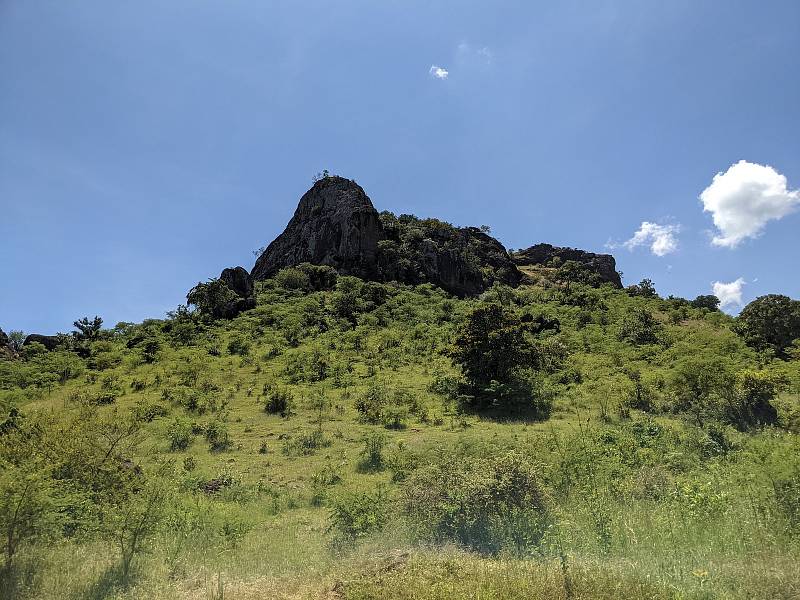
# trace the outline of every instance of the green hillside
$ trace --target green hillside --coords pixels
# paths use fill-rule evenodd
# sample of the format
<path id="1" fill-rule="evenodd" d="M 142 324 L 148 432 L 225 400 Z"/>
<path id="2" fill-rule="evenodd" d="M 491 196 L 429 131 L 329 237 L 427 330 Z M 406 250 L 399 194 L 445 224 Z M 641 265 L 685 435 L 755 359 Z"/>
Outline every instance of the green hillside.
<path id="1" fill-rule="evenodd" d="M 780 311 L 766 320 L 729 317 L 707 302 L 659 298 L 646 283 L 624 290 L 580 284 L 568 269 L 527 269 L 528 281 L 516 289 L 496 284 L 479 297 L 459 299 L 430 284 L 408 286 L 290 268 L 256 285 L 256 307 L 228 320 L 213 320 L 207 311 L 180 308 L 166 318 L 100 329 L 90 321 L 50 352 L 36 342 L 5 352 L 0 361 L 0 518 L 6 558 L 0 595 L 5 598 L 245 599 L 266 598 L 608 598 L 796 598 L 800 593 L 800 357 L 797 346 L 770 339 L 763 327 L 779 327 Z"/>

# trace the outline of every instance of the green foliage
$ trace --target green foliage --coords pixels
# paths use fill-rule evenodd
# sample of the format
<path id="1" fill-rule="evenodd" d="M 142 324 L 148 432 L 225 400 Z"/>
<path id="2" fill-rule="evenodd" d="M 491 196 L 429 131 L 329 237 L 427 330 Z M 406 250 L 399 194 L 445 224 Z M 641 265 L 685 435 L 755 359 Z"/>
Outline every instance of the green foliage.
<path id="1" fill-rule="evenodd" d="M 408 481 L 404 491 L 404 510 L 422 536 L 438 542 L 450 541 L 482 553 L 495 554 L 504 551 L 522 555 L 534 552 L 541 542 L 550 521 L 546 496 L 538 466 L 520 453 L 510 452 L 497 456 L 471 459 L 447 457 L 426 468 L 417 470 Z"/>
<path id="2" fill-rule="evenodd" d="M 658 296 L 652 280 L 645 278 L 638 284 L 632 285 L 626 288 L 626 292 L 631 296 L 649 298 L 655 298 Z"/>
<path id="3" fill-rule="evenodd" d="M 99 316 L 95 316 L 92 320 L 87 317 L 85 317 L 72 323 L 76 329 L 73 335 L 77 341 L 93 341 L 98 339 L 100 335 L 103 321 Z"/>
<path id="4" fill-rule="evenodd" d="M 470 387 L 477 392 L 492 382 L 504 384 L 513 380 L 516 371 L 528 362 L 532 346 L 526 338 L 520 320 L 496 303 L 476 306 L 468 315 L 466 324 L 457 337 L 451 354 L 455 362 L 459 364 Z"/>
<path id="5" fill-rule="evenodd" d="M 14 557 L 22 546 L 44 538 L 50 538 L 56 535 L 59 527 L 63 525 L 64 519 L 59 512 L 66 490 L 55 481 L 47 477 L 47 471 L 36 465 L 5 465 L 0 472 L 0 536 L 2 540 L 5 560 L 4 573 L 9 574 L 12 567 Z M 1 584 L 4 577 L 0 577 Z"/>
<path id="6" fill-rule="evenodd" d="M 204 433 L 206 441 L 209 443 L 209 447 L 212 452 L 221 452 L 230 448 L 231 442 L 228 429 L 224 422 L 217 418 L 206 425 Z"/>
<path id="7" fill-rule="evenodd" d="M 231 302 L 235 301 L 238 297 L 235 292 L 230 289 L 224 281 L 217 279 L 211 279 L 205 283 L 199 282 L 196 286 L 191 289 L 187 295 L 187 304 L 196 306 L 201 315 L 212 318 L 219 318 L 222 316 L 225 306 Z"/>
<path id="8" fill-rule="evenodd" d="M 619 325 L 618 332 L 618 339 L 628 342 L 635 345 L 656 344 L 660 342 L 660 337 L 663 327 L 650 310 L 640 307 L 635 307 L 628 311 L 624 316 Z"/>
<path id="9" fill-rule="evenodd" d="M 289 417 L 293 413 L 294 405 L 294 398 L 292 393 L 285 387 L 271 386 L 265 385 L 264 392 L 265 401 L 264 408 L 267 413 L 274 414 L 279 414 L 285 418 Z"/>
<path id="10" fill-rule="evenodd" d="M 692 307 L 697 308 L 705 309 L 713 311 L 719 310 L 719 306 L 720 302 L 719 298 L 713 295 L 700 295 L 690 302 Z"/>
<path id="11" fill-rule="evenodd" d="M 388 405 L 388 396 L 383 386 L 377 384 L 373 384 L 362 394 L 357 397 L 354 403 L 354 407 L 358 413 L 360 422 L 371 424 L 378 424 L 382 422 Z"/>
<path id="12" fill-rule="evenodd" d="M 227 347 L 229 353 L 233 355 L 245 356 L 249 355 L 251 348 L 251 343 L 246 339 L 243 336 L 237 335 L 230 340 Z"/>
<path id="13" fill-rule="evenodd" d="M 332 539 L 334 547 L 340 547 L 351 545 L 360 539 L 368 535 L 382 530 L 388 522 L 389 516 L 389 502 L 384 490 L 380 487 L 373 492 L 351 493 L 344 494 L 335 501 L 330 514 L 328 531 L 333 534 Z"/>
<path id="14" fill-rule="evenodd" d="M 193 440 L 192 424 L 183 419 L 176 419 L 167 427 L 167 436 L 170 443 L 170 450 L 175 451 L 182 451 L 187 449 Z"/>
<path id="15" fill-rule="evenodd" d="M 757 298 L 748 304 L 741 312 L 736 320 L 735 331 L 743 337 L 747 344 L 759 350 L 770 350 L 780 357 L 787 357 L 786 353 L 796 339 L 800 338 L 800 301 L 793 300 L 786 296 L 771 294 Z"/>
<path id="16" fill-rule="evenodd" d="M 367 435 L 364 439 L 364 446 L 360 452 L 361 460 L 358 467 L 363 471 L 380 471 L 384 469 L 385 465 L 384 449 L 386 445 L 386 439 L 385 435 L 379 432 L 374 432 Z"/>

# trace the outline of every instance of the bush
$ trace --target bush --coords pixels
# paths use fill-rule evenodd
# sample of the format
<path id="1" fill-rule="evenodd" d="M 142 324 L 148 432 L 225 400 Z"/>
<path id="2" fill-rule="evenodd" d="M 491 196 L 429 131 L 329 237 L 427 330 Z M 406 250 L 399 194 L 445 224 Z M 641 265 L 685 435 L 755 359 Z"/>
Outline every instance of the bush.
<path id="1" fill-rule="evenodd" d="M 742 431 L 755 426 L 771 425 L 777 422 L 778 414 L 771 402 L 775 397 L 783 384 L 783 380 L 779 377 L 765 371 L 744 370 L 737 374 L 735 386 L 731 393 L 727 394 L 721 405 L 721 417 Z"/>
<path id="2" fill-rule="evenodd" d="M 336 547 L 340 547 L 355 543 L 359 539 L 371 533 L 382 530 L 388 520 L 388 500 L 382 488 L 378 488 L 375 492 L 352 493 L 341 496 L 334 504 L 330 514 L 328 532 L 333 534 L 332 544 Z"/>
<path id="3" fill-rule="evenodd" d="M 236 336 L 230 340 L 227 347 L 228 351 L 231 355 L 248 356 L 251 349 L 251 343 L 241 336 Z"/>
<path id="4" fill-rule="evenodd" d="M 209 444 L 211 452 L 220 452 L 229 448 L 231 443 L 228 431 L 226 426 L 223 422 L 216 420 L 209 423 L 205 429 L 205 438 Z"/>
<path id="5" fill-rule="evenodd" d="M 267 385 L 264 390 L 265 398 L 265 412 L 272 414 L 279 414 L 285 418 L 293 414 L 294 399 L 292 394 L 287 388 L 279 387 L 272 387 Z"/>
<path id="6" fill-rule="evenodd" d="M 529 554 L 539 546 L 550 521 L 546 498 L 537 466 L 516 451 L 500 456 L 470 459 L 449 457 L 424 469 L 416 471 L 410 478 L 404 490 L 404 510 L 421 536 L 436 542 L 453 542 L 481 553 L 492 554 L 508 551 L 518 555 Z"/>
<path id="7" fill-rule="evenodd" d="M 364 438 L 364 446 L 360 453 L 362 458 L 359 464 L 360 471 L 379 471 L 384 469 L 384 461 L 383 451 L 386 444 L 386 438 L 381 432 L 375 432 Z"/>
<path id="8" fill-rule="evenodd" d="M 170 451 L 186 450 L 192 442 L 192 425 L 186 421 L 181 419 L 176 419 L 167 427 L 167 436 L 170 442 Z"/>
<path id="9" fill-rule="evenodd" d="M 627 341 L 635 345 L 657 344 L 662 330 L 662 325 L 657 321 L 652 313 L 646 309 L 637 307 L 632 310 L 625 315 L 620 323 L 618 331 L 618 338 L 622 341 Z"/>
<path id="10" fill-rule="evenodd" d="M 383 422 L 384 412 L 388 403 L 387 395 L 384 389 L 378 385 L 371 385 L 369 389 L 355 400 L 354 406 L 359 415 L 359 421 L 370 424 L 379 424 Z"/>
<path id="11" fill-rule="evenodd" d="M 290 267 L 281 270 L 275 275 L 274 280 L 278 286 L 286 290 L 299 290 L 306 291 L 310 289 L 311 285 L 309 276 L 300 269 L 294 267 Z"/>
<path id="12" fill-rule="evenodd" d="M 303 432 L 296 437 L 287 439 L 284 443 L 283 453 L 288 456 L 307 456 L 315 454 L 318 449 L 331 446 L 331 441 L 325 436 L 321 426 L 309 432 Z"/>

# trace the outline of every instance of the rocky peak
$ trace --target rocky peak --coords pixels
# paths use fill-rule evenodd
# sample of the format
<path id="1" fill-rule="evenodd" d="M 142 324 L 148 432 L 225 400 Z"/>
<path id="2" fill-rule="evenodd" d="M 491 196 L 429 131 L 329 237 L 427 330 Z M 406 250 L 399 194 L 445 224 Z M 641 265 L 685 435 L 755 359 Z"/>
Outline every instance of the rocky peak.
<path id="1" fill-rule="evenodd" d="M 314 264 L 331 266 L 340 273 L 372 278 L 376 275 L 378 242 L 385 237 L 378 214 L 364 190 L 354 181 L 336 176 L 329 176 L 319 180 L 303 195 L 293 216 L 283 233 L 272 242 L 257 260 L 252 273 L 254 280 L 269 278 L 283 268 L 306 262 Z"/>
<path id="2" fill-rule="evenodd" d="M 599 276 L 602 282 L 610 283 L 618 288 L 622 287 L 620 274 L 616 270 L 615 258 L 609 254 L 599 254 L 573 248 L 554 246 L 550 244 L 542 243 L 523 250 L 518 251 L 513 254 L 513 261 L 518 267 L 533 266 L 554 266 L 553 259 L 559 259 L 555 262 L 561 264 L 568 261 L 573 261 L 584 265 Z"/>

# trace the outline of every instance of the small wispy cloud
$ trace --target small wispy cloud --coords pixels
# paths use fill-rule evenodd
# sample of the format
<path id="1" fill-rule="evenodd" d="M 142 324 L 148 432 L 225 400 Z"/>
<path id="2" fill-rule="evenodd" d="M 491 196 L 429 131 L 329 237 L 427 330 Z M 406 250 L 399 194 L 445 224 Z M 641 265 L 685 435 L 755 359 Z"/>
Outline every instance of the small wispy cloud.
<path id="1" fill-rule="evenodd" d="M 491 64 L 493 60 L 493 53 L 487 46 L 476 47 L 466 42 L 461 42 L 457 48 L 457 57 L 459 61 L 463 63 L 470 62 L 481 62 L 487 65 Z"/>
<path id="2" fill-rule="evenodd" d="M 437 79 L 447 79 L 449 72 L 445 68 L 435 65 L 431 65 L 429 70 L 429 74 L 433 77 Z"/>
<path id="3" fill-rule="evenodd" d="M 611 242 L 607 243 L 607 247 L 613 249 L 619 247 L 624 247 L 631 251 L 640 246 L 649 246 L 651 252 L 656 256 L 661 257 L 674 252 L 678 249 L 678 242 L 677 235 L 680 231 L 681 227 L 677 224 L 661 224 L 644 221 L 630 239 L 620 244 Z"/>
<path id="4" fill-rule="evenodd" d="M 742 289 L 746 282 L 743 278 L 739 277 L 734 281 L 726 283 L 718 281 L 712 282 L 712 289 L 713 293 L 720 301 L 720 305 L 722 308 L 734 306 L 741 306 L 742 302 Z"/>

